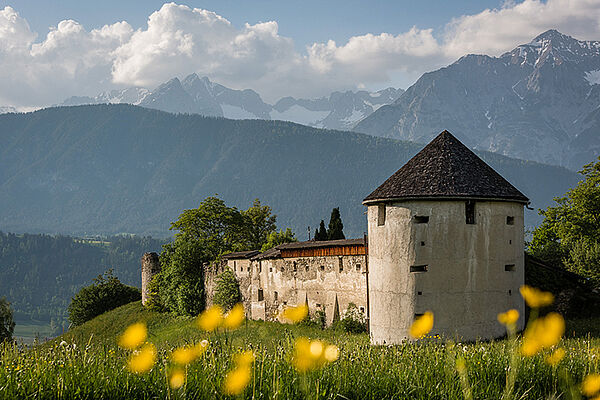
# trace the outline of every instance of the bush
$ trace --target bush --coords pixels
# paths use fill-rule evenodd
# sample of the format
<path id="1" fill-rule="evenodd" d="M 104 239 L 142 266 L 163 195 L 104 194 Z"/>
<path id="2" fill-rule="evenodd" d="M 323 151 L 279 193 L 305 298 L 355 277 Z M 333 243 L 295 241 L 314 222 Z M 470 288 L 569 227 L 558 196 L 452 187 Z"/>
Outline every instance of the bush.
<path id="1" fill-rule="evenodd" d="M 112 268 L 108 271 L 94 279 L 94 283 L 81 289 L 73 298 L 68 308 L 69 318 L 70 322 L 75 326 L 80 325 L 87 321 L 92 319 L 97 316 L 125 304 L 141 299 L 141 291 L 137 288 L 125 285 L 112 275 Z"/>
<path id="2" fill-rule="evenodd" d="M 344 313 L 340 323 L 345 332 L 352 333 L 362 333 L 367 331 L 367 327 L 366 318 L 363 312 L 360 311 L 354 303 L 349 303 L 348 307 Z"/>
<path id="3" fill-rule="evenodd" d="M 213 299 L 213 303 L 222 307 L 226 311 L 230 310 L 234 305 L 242 301 L 242 297 L 237 280 L 233 272 L 229 267 L 215 278 L 215 290 Z"/>
<path id="4" fill-rule="evenodd" d="M 14 330 L 15 323 L 13 317 L 13 313 L 10 307 L 10 303 L 3 296 L 0 300 L 0 343 L 4 341 L 11 341 Z"/>

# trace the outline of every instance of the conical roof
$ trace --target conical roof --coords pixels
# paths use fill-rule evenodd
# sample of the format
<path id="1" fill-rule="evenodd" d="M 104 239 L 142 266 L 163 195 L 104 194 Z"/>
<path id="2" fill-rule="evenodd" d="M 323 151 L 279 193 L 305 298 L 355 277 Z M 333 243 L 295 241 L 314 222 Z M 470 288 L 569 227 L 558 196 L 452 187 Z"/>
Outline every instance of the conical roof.
<path id="1" fill-rule="evenodd" d="M 506 180 L 449 132 L 445 130 L 439 135 L 373 192 L 362 201 L 366 204 L 382 201 L 423 198 L 453 198 L 494 199 L 528 203 L 528 198 Z"/>

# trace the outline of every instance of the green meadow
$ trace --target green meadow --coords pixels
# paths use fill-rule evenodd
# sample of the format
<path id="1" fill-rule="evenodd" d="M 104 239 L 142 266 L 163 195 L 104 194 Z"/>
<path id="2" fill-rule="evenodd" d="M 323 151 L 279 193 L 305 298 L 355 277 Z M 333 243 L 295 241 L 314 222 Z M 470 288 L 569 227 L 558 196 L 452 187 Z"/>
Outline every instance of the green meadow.
<path id="1" fill-rule="evenodd" d="M 251 379 L 242 397 L 252 399 L 461 399 L 470 397 L 474 399 L 500 399 L 505 389 L 508 365 L 517 343 L 507 340 L 476 343 L 452 343 L 433 338 L 397 346 L 370 346 L 367 334 L 352 335 L 328 329 L 248 320 L 235 332 L 206 334 L 196 329 L 193 319 L 172 316 L 144 310 L 138 301 L 106 313 L 52 341 L 32 346 L 4 344 L 0 349 L 0 397 L 8 399 L 23 398 L 46 399 L 96 399 L 125 398 L 129 399 L 180 398 L 201 399 L 228 398 L 222 392 L 223 378 L 233 366 L 234 355 L 250 348 L 255 355 Z M 560 344 L 566 351 L 566 357 L 556 366 L 552 367 L 545 362 L 545 353 L 526 358 L 518 357 L 514 391 L 504 398 L 519 399 L 584 399 L 580 394 L 580 383 L 587 374 L 600 372 L 600 357 L 599 320 L 568 321 L 565 337 Z M 157 346 L 158 360 L 151 372 L 137 375 L 129 372 L 126 365 L 131 352 L 119 348 L 116 343 L 119 336 L 128 325 L 139 321 L 147 322 L 150 341 Z M 339 360 L 304 375 L 297 373 L 290 362 L 295 339 L 300 337 L 316 338 L 339 346 Z M 178 346 L 197 342 L 207 338 L 210 343 L 207 351 L 196 361 L 187 367 L 187 381 L 182 388 L 176 390 L 169 388 L 168 375 L 173 368 L 169 353 Z M 460 375 L 456 360 L 464 360 L 467 372 Z"/>

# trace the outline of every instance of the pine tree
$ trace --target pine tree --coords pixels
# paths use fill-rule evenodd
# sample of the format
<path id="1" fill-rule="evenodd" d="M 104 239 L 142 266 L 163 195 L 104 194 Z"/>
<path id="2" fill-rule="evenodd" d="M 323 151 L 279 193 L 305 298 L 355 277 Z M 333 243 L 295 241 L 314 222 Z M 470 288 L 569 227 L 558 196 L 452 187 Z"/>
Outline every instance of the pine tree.
<path id="1" fill-rule="evenodd" d="M 328 235 L 327 231 L 325 227 L 324 220 L 322 220 L 321 219 L 319 228 L 316 232 L 315 230 L 315 235 L 314 240 L 317 241 L 321 241 L 328 240 Z"/>
<path id="2" fill-rule="evenodd" d="M 330 219 L 329 226 L 327 232 L 327 239 L 332 240 L 345 239 L 345 236 L 343 232 L 343 225 L 340 214 L 339 208 L 333 208 Z"/>

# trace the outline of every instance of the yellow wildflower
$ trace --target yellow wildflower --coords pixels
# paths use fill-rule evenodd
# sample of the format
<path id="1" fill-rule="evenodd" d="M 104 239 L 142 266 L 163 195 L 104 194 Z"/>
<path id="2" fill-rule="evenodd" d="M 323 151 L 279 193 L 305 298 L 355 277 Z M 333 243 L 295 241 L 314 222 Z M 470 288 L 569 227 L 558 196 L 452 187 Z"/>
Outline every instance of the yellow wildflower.
<path id="1" fill-rule="evenodd" d="M 147 343 L 138 351 L 131 355 L 128 364 L 130 371 L 136 373 L 144 373 L 150 370 L 156 361 L 156 350 L 153 344 Z"/>
<path id="2" fill-rule="evenodd" d="M 185 378 L 185 373 L 182 369 L 178 368 L 173 370 L 170 374 L 169 381 L 171 388 L 176 389 L 182 387 L 185 382 L 186 376 Z"/>
<path id="3" fill-rule="evenodd" d="M 325 350 L 324 355 L 325 358 L 328 362 L 332 362 L 337 360 L 339 356 L 339 351 L 336 345 L 328 345 Z"/>
<path id="4" fill-rule="evenodd" d="M 223 320 L 222 310 L 220 306 L 214 305 L 206 310 L 197 318 L 196 322 L 199 328 L 210 333 L 220 326 Z"/>
<path id="5" fill-rule="evenodd" d="M 253 363 L 254 359 L 254 353 L 250 350 L 248 350 L 244 352 L 237 355 L 235 361 L 238 367 L 245 366 L 249 366 Z"/>
<path id="6" fill-rule="evenodd" d="M 560 340 L 565 330 L 565 323 L 563 318 L 560 314 L 554 313 L 550 313 L 544 317 L 540 317 L 532 322 L 523 335 L 523 343 L 521 349 L 521 353 L 526 356 L 532 356 L 536 354 L 544 348 L 549 348 L 557 344 Z"/>
<path id="7" fill-rule="evenodd" d="M 228 312 L 224 319 L 223 324 L 226 329 L 233 330 L 237 329 L 243 322 L 245 318 L 245 312 L 242 303 L 238 303 Z"/>
<path id="8" fill-rule="evenodd" d="M 554 299 L 553 294 L 549 292 L 545 292 L 535 288 L 526 285 L 520 286 L 520 292 L 522 296 L 528 305 L 533 308 L 538 308 L 542 307 L 547 306 L 553 303 Z"/>
<path id="9" fill-rule="evenodd" d="M 198 357 L 198 353 L 194 347 L 180 347 L 173 351 L 171 357 L 174 362 L 181 365 L 186 365 L 194 361 Z"/>
<path id="10" fill-rule="evenodd" d="M 226 375 L 223 387 L 223 392 L 228 395 L 238 395 L 242 393 L 250 381 L 251 375 L 251 370 L 249 366 L 238 366 L 237 368 L 231 371 Z"/>
<path id="11" fill-rule="evenodd" d="M 582 384 L 582 393 L 590 397 L 600 393 L 600 374 L 589 374 L 584 380 Z"/>
<path id="12" fill-rule="evenodd" d="M 514 325 L 518 320 L 519 316 L 519 312 L 515 309 L 511 309 L 503 313 L 498 314 L 498 320 L 501 324 L 506 325 Z"/>
<path id="13" fill-rule="evenodd" d="M 308 306 L 304 305 L 293 307 L 289 307 L 283 310 L 282 315 L 283 318 L 294 323 L 300 322 L 307 318 L 308 312 Z"/>
<path id="14" fill-rule="evenodd" d="M 147 336 L 147 328 L 145 324 L 141 322 L 130 325 L 120 337 L 118 342 L 120 346 L 126 349 L 133 350 L 140 346 L 146 340 Z"/>
<path id="15" fill-rule="evenodd" d="M 410 328 L 409 332 L 410 336 L 416 339 L 421 338 L 430 332 L 433 326 L 434 321 L 434 317 L 432 312 L 428 311 L 423 314 L 423 315 L 419 317 L 415 320 Z"/>
<path id="16" fill-rule="evenodd" d="M 310 369 L 312 365 L 312 360 L 310 356 L 310 341 L 305 338 L 298 338 L 295 343 L 295 352 L 293 360 L 293 363 L 296 369 L 300 372 L 304 372 Z"/>
<path id="17" fill-rule="evenodd" d="M 557 348 L 552 354 L 548 355 L 545 359 L 546 363 L 552 366 L 556 366 L 563 359 L 565 355 L 565 350 L 562 348 Z"/>

